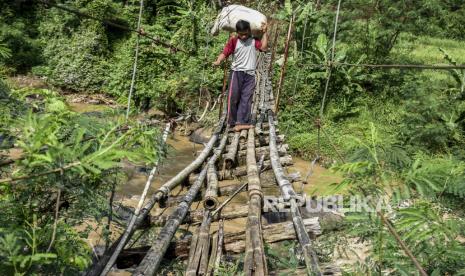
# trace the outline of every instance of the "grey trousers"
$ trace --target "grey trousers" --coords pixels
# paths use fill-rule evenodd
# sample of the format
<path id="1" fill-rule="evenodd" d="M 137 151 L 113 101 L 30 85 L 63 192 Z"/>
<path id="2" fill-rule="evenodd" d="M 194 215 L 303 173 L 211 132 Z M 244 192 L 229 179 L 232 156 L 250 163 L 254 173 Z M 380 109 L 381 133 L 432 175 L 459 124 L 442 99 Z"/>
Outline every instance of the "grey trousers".
<path id="1" fill-rule="evenodd" d="M 231 126 L 251 123 L 251 108 L 253 95 L 255 87 L 255 76 L 246 73 L 242 71 L 234 71 L 232 70 L 230 74 L 229 88 L 228 97 L 228 124 Z"/>

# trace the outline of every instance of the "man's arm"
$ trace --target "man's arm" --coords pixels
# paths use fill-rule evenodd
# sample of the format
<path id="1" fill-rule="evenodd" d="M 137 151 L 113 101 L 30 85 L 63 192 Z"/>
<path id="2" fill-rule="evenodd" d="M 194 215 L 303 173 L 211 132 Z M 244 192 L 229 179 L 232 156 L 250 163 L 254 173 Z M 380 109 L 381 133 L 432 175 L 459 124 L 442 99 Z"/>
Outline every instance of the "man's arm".
<path id="1" fill-rule="evenodd" d="M 214 62 L 213 63 L 214 66 L 219 66 L 223 60 L 225 60 L 227 58 L 225 54 L 221 53 L 217 58 L 218 59 Z"/>
<path id="2" fill-rule="evenodd" d="M 261 44 L 260 50 L 263 51 L 267 51 L 268 47 L 268 41 L 267 28 L 267 24 L 265 23 L 262 24 L 262 29 L 263 35 L 261 41 L 260 40 Z"/>
<path id="3" fill-rule="evenodd" d="M 233 37 L 231 37 L 228 41 L 224 48 L 223 52 L 218 56 L 216 61 L 214 62 L 213 63 L 214 66 L 219 66 L 223 60 L 224 60 L 230 55 L 234 52 L 235 46 L 235 38 Z"/>

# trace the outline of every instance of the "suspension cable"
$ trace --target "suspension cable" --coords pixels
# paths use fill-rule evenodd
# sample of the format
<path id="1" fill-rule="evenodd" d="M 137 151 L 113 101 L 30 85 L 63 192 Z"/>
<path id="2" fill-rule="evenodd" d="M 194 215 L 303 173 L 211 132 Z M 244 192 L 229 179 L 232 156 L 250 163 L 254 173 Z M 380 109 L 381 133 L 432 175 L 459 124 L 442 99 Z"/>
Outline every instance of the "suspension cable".
<path id="1" fill-rule="evenodd" d="M 133 66 L 132 76 L 130 88 L 129 92 L 127 108 L 126 115 L 125 119 L 128 120 L 130 109 L 130 104 L 135 84 L 135 80 L 137 71 L 137 66 L 139 50 L 140 34 L 138 34 L 136 40 L 135 52 L 135 56 Z M 143 0 L 140 0 L 139 17 L 138 16 L 137 30 L 141 31 L 140 30 L 141 21 L 143 9 Z"/>
<path id="2" fill-rule="evenodd" d="M 465 69 L 465 64 L 454 65 L 432 64 L 357 64 L 331 61 L 327 64 L 307 64 L 308 66 L 313 67 L 329 67 L 344 66 L 359 67 L 363 67 L 379 69 L 409 69 L 430 70 L 448 70 L 461 69 Z"/>
<path id="3" fill-rule="evenodd" d="M 325 105 L 325 103 L 327 95 L 327 90 L 328 92 L 330 77 L 331 79 L 332 66 L 331 66 L 334 60 L 335 53 L 335 49 L 337 32 L 337 28 L 340 10 L 341 2 L 341 0 L 339 0 L 338 3 L 335 20 L 333 37 L 332 41 L 332 45 L 330 61 L 330 65 L 327 70 L 328 70 L 328 74 L 326 82 L 322 101 L 319 116 L 321 120 L 323 117 L 323 113 Z"/>

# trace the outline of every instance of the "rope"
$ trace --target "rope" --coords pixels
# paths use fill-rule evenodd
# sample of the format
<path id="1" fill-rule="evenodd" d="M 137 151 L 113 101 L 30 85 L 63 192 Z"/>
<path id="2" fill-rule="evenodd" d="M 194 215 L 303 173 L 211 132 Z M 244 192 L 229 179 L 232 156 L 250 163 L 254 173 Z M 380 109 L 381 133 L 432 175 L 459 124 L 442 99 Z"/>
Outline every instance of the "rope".
<path id="1" fill-rule="evenodd" d="M 334 26 L 334 30 L 332 42 L 332 46 L 330 60 L 328 69 L 328 75 L 326 80 L 324 92 L 321 104 L 319 115 L 315 122 L 316 127 L 318 132 L 317 139 L 317 155 L 315 160 L 319 160 L 321 152 L 321 137 L 320 132 L 322 129 L 322 122 L 324 115 L 324 111 L 329 85 L 330 80 L 332 71 L 332 65 L 334 60 L 335 52 L 336 40 L 337 32 L 337 28 L 341 4 L 341 0 L 339 0 L 338 3 L 335 20 Z M 339 157 L 341 157 L 337 149 L 334 144 L 330 140 L 328 135 L 324 132 L 327 138 L 335 150 Z M 314 170 L 312 166 L 310 170 Z M 343 160 L 343 158 L 340 159 Z"/>
<path id="2" fill-rule="evenodd" d="M 327 67 L 342 66 L 363 67 L 379 69 L 409 69 L 430 70 L 448 70 L 461 69 L 465 69 L 465 65 L 461 64 L 457 65 L 425 64 L 357 64 L 349 63 L 333 62 L 329 62 L 329 64 L 307 64 L 308 66 L 313 67 Z"/>
<path id="3" fill-rule="evenodd" d="M 307 17 L 305 20 L 302 37 L 301 50 L 300 57 L 302 60 L 304 53 L 304 44 L 306 31 L 307 27 L 308 19 Z M 299 82 L 300 78 L 300 74 L 303 66 L 299 66 L 299 68 L 295 79 L 293 91 L 293 95 L 297 94 L 296 93 L 297 83 Z"/>
<path id="4" fill-rule="evenodd" d="M 328 76 L 326 81 L 325 88 L 321 105 L 320 112 L 320 119 L 323 118 L 323 113 L 325 105 L 329 83 L 331 77 L 332 65 L 334 60 L 335 52 L 336 40 L 337 32 L 337 28 L 340 10 L 341 2 L 341 0 L 339 0 L 338 3 L 335 20 L 333 37 L 332 42 L 332 47 L 330 61 L 330 65 L 328 69 Z"/>
<path id="5" fill-rule="evenodd" d="M 127 120 L 129 116 L 130 108 L 130 104 L 135 84 L 135 80 L 137 71 L 137 64 L 138 60 L 139 48 L 140 34 L 138 34 L 136 39 L 135 56 L 135 60 L 134 58 L 132 77 L 131 84 L 129 92 L 127 108 L 126 115 L 125 119 Z M 143 0 L 140 1 L 139 18 L 138 16 L 137 30 L 141 30 L 140 28 L 142 15 L 143 9 Z"/>

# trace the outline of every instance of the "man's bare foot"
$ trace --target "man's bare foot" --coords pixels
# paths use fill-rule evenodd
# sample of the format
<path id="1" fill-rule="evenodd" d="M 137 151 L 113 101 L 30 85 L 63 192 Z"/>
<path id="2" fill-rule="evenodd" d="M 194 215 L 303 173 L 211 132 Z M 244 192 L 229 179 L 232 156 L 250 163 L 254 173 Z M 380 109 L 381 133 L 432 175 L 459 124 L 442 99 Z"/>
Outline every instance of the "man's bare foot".
<path id="1" fill-rule="evenodd" d="M 238 131 L 245 130 L 253 128 L 253 125 L 236 125 L 234 128 L 235 131 Z"/>

